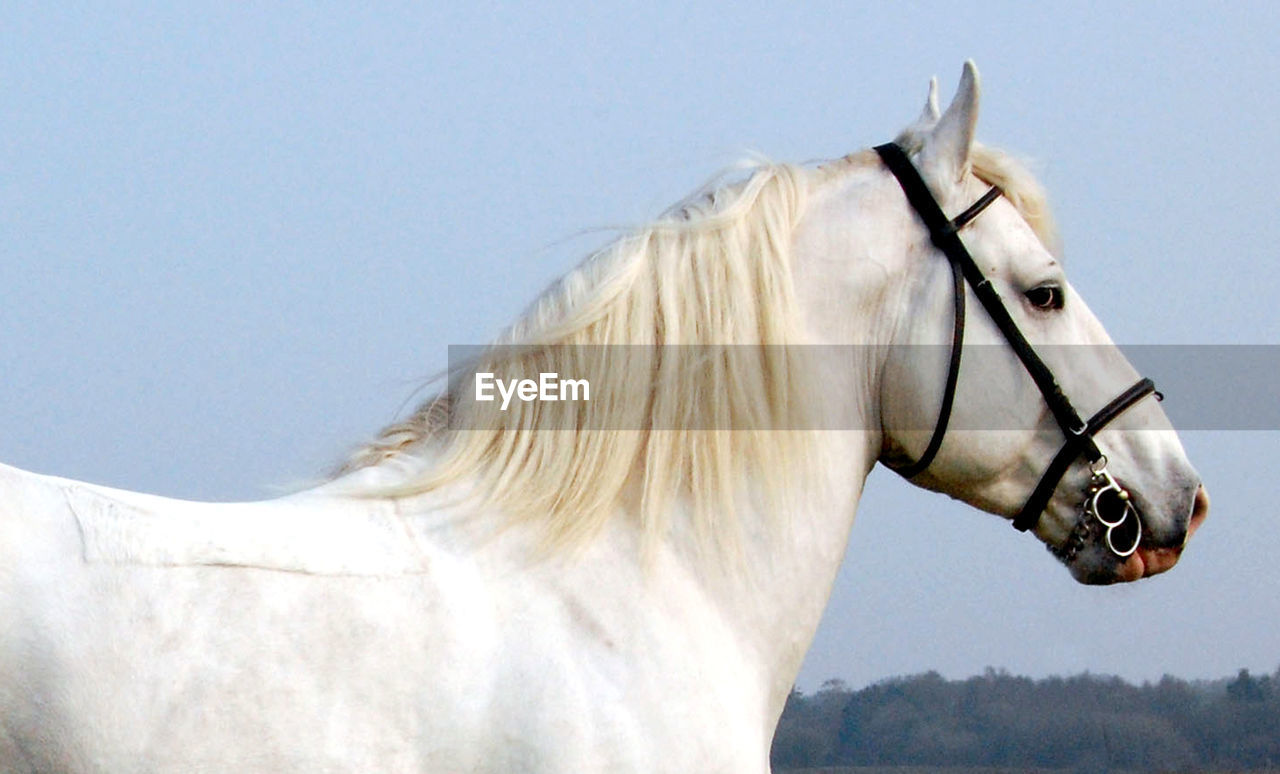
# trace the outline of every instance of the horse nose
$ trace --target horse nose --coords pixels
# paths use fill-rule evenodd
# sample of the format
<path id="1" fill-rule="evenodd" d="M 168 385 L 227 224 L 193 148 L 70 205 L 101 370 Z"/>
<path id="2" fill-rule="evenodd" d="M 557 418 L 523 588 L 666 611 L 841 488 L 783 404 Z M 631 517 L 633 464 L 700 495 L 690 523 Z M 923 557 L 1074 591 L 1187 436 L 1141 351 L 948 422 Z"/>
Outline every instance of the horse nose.
<path id="1" fill-rule="evenodd" d="M 1190 539 L 1207 517 L 1209 506 L 1209 497 L 1203 485 L 1198 485 L 1184 521 L 1180 520 L 1175 522 L 1178 528 L 1161 537 L 1153 535 L 1146 545 L 1151 548 L 1170 550 L 1179 554 L 1183 551 Z"/>
<path id="2" fill-rule="evenodd" d="M 1139 548 L 1121 567 L 1117 572 L 1117 580 L 1133 580 L 1162 573 L 1173 567 L 1178 561 L 1187 543 L 1207 517 L 1209 506 L 1209 498 L 1205 489 L 1202 485 L 1198 487 L 1191 506 L 1186 530 L 1179 543 L 1163 545 L 1147 544 Z"/>
<path id="3" fill-rule="evenodd" d="M 1193 501 L 1187 529 L 1183 543 L 1184 546 L 1207 518 L 1210 505 L 1209 497 L 1204 486 L 1200 484 Z"/>

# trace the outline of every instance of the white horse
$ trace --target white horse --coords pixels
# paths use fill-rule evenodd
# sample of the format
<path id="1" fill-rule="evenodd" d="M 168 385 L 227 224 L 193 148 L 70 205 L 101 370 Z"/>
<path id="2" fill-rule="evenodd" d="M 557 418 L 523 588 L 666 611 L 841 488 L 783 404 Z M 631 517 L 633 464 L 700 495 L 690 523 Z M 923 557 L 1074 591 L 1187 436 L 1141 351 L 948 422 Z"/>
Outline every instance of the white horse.
<path id="1" fill-rule="evenodd" d="M 576 414 L 517 399 L 506 413 L 464 403 L 474 371 L 457 374 L 442 397 L 362 450 L 346 473 L 318 488 L 269 502 L 227 505 L 175 501 L 0 467 L 0 770 L 7 772 L 766 772 L 773 731 L 833 585 L 866 475 L 876 463 L 918 459 L 931 439 L 947 374 L 946 357 L 909 357 L 901 344 L 945 345 L 953 339 L 949 270 L 895 180 L 872 152 L 861 152 L 816 168 L 764 166 L 744 181 L 699 197 L 588 260 L 547 291 L 503 341 L 543 345 L 500 357 L 496 368 L 596 374 L 589 406 L 612 425 L 594 430 L 572 425 Z M 1075 405 L 1096 410 L 1135 375 L 1062 273 L 1040 189 L 1008 156 L 972 143 L 978 104 L 977 72 L 967 64 L 953 104 L 939 117 L 934 88 L 922 118 L 898 137 L 945 212 L 958 213 L 994 183 L 1005 192 L 962 235 L 1022 332 L 1038 347 Z M 1084 459 L 1072 464 L 1033 530 L 1051 548 L 1082 540 L 1064 559 L 1077 580 L 1128 581 L 1169 569 L 1208 509 L 1207 497 L 1156 400 L 1145 398 L 1096 439 L 1141 515 L 1141 544 L 1125 558 L 1101 548 L 1101 532 L 1076 529 L 1091 473 Z M 1034 384 L 1006 347 L 1003 356 L 959 372 L 951 426 L 976 429 L 996 416 L 1000 430 L 949 432 L 918 483 L 1009 518 L 1026 499 L 1063 438 Z M 592 366 L 593 349 L 554 345 L 672 344 L 844 344 L 839 358 L 807 359 L 771 348 L 748 368 L 731 358 L 662 359 L 651 347 L 620 348 L 638 360 Z M 974 306 L 964 327 L 967 342 L 1006 346 L 987 314 Z M 1053 344 L 1096 344 L 1084 364 Z M 742 419 L 779 426 L 773 432 L 727 430 Z M 610 398 L 610 389 L 638 389 L 644 400 Z"/>

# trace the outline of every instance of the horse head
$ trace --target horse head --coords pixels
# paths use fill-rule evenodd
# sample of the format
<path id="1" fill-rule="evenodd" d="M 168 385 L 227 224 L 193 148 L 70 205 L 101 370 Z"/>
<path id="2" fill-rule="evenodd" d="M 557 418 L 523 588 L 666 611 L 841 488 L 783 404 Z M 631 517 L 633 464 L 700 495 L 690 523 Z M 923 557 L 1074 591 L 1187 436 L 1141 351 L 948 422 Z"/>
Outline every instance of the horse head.
<path id="1" fill-rule="evenodd" d="M 840 232 L 825 226 L 817 244 L 839 255 L 839 233 L 863 233 L 861 264 L 884 276 L 869 301 L 879 320 L 870 327 L 884 346 L 874 368 L 879 375 L 875 412 L 882 433 L 880 460 L 920 485 L 1012 519 L 1020 529 L 1031 530 L 1084 583 L 1127 581 L 1163 572 L 1176 563 L 1187 540 L 1208 514 L 1208 498 L 1148 380 L 1142 380 L 1066 277 L 1042 194 L 1027 172 L 1006 155 L 974 143 L 979 97 L 977 69 L 967 62 L 957 93 L 946 112 L 938 112 L 935 81 L 922 115 L 876 158 L 863 158 L 858 182 L 825 199 L 847 208 L 859 223 Z M 838 309 L 821 301 L 832 293 L 824 289 L 809 313 L 819 327 L 839 332 Z M 849 283 L 866 287 L 866 271 Z M 812 291 L 819 282 L 800 282 Z"/>

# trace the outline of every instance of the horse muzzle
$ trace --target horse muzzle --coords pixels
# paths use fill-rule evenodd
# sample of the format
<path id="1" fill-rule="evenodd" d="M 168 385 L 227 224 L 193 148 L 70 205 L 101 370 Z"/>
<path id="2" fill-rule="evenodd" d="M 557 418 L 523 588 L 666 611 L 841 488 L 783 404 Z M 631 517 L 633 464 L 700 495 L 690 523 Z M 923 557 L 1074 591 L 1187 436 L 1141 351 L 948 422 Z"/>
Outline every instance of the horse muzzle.
<path id="1" fill-rule="evenodd" d="M 1094 537 L 1081 547 L 1067 564 L 1073 575 L 1081 583 L 1099 585 L 1133 581 L 1159 574 L 1170 569 L 1178 562 L 1187 543 L 1207 518 L 1210 502 L 1206 489 L 1201 484 L 1195 492 L 1184 527 L 1168 537 L 1157 537 L 1151 529 L 1139 539 L 1136 548 L 1123 557 L 1107 545 L 1105 533 L 1100 529 L 1094 531 Z"/>

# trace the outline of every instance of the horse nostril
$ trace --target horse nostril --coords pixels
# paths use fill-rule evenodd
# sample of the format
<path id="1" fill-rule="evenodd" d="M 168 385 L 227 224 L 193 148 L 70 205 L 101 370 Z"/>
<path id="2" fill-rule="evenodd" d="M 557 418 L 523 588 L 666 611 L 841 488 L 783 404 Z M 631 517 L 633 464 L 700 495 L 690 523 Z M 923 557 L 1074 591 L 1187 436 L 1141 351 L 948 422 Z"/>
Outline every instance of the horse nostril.
<path id="1" fill-rule="evenodd" d="M 1210 500 L 1205 488 L 1202 484 L 1197 490 L 1192 506 L 1185 538 L 1184 545 L 1198 529 L 1207 517 L 1210 505 Z"/>

